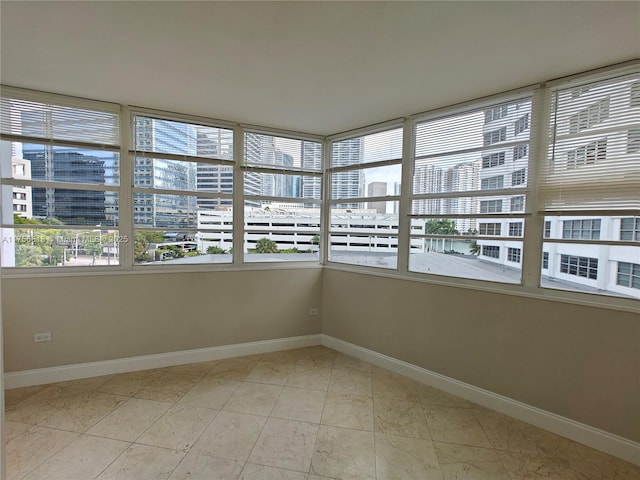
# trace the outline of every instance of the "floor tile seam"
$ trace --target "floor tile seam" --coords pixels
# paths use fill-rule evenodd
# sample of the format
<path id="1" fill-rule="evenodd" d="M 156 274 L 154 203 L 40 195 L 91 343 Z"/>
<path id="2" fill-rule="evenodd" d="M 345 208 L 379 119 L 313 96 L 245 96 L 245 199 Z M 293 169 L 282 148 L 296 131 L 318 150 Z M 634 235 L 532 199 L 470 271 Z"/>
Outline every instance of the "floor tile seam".
<path id="1" fill-rule="evenodd" d="M 134 439 L 132 443 L 141 444 L 151 446 L 155 446 L 159 448 L 167 448 L 154 445 L 145 444 L 137 441 L 141 438 L 163 417 L 167 414 L 172 407 L 170 407 L 160 415 L 141 433 Z M 204 431 L 208 426 L 219 414 L 220 410 L 214 409 L 209 409 L 217 412 L 212 419 L 207 423 L 207 425 L 203 431 L 193 443 L 188 450 L 190 450 L 193 445 L 202 435 Z M 192 407 L 195 408 L 201 408 L 201 407 Z M 202 407 L 203 409 L 207 407 Z M 172 448 L 168 450 L 173 450 Z M 175 404 L 172 405 L 175 406 Z"/>
<path id="2" fill-rule="evenodd" d="M 489 442 L 490 445 L 492 445 L 494 451 L 503 468 L 507 473 L 511 477 L 513 477 L 506 464 L 498 453 L 500 450 L 496 444 L 496 443 L 487 432 L 487 430 L 483 424 L 480 420 L 480 412 L 476 408 L 471 410 L 473 417 L 479 425 L 485 436 Z"/>
<path id="3" fill-rule="evenodd" d="M 247 463 L 249 463 L 249 460 L 258 442 L 261 437 L 268 422 L 270 417 L 266 417 L 266 419 L 262 426 L 253 443 L 244 461 L 243 471 L 246 466 Z"/>
<path id="4" fill-rule="evenodd" d="M 70 440 L 42 461 L 32 468 L 19 479 L 23 479 L 27 477 L 37 469 L 52 458 L 59 453 L 71 443 L 83 434 L 77 434 L 77 432 L 73 432 L 63 431 L 66 433 L 76 433 L 76 436 Z M 41 427 L 44 428 L 49 428 L 47 427 Z M 55 428 L 51 430 L 56 430 Z"/>
<path id="5" fill-rule="evenodd" d="M 271 383 L 264 381 L 246 379 L 241 382 L 243 383 L 249 383 L 263 385 L 267 385 L 283 387 L 286 386 L 286 381 L 285 384 L 275 383 Z"/>
<path id="6" fill-rule="evenodd" d="M 247 460 L 245 461 L 241 471 L 239 475 L 243 475 L 245 468 L 249 465 L 253 465 L 270 468 L 278 470 L 281 470 L 294 473 L 301 473 L 308 476 L 309 471 L 296 470 L 290 468 L 280 467 L 275 467 L 275 466 Z"/>
<path id="7" fill-rule="evenodd" d="M 92 480 L 96 480 L 97 479 L 113 464 L 123 455 L 129 450 L 134 443 L 132 442 L 124 442 L 129 444 L 122 451 L 119 455 L 118 455 L 95 476 Z M 108 438 L 106 437 L 97 437 L 100 438 Z"/>

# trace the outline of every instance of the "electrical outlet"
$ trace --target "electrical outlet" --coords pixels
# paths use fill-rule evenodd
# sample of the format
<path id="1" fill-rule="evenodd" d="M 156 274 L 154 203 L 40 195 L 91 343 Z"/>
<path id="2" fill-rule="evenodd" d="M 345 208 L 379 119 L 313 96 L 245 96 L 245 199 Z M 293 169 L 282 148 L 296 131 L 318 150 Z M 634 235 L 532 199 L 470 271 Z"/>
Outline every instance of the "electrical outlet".
<path id="1" fill-rule="evenodd" d="M 48 342 L 52 340 L 52 336 L 51 333 L 36 333 L 38 334 L 34 334 L 34 342 L 38 343 L 41 342 Z"/>
<path id="2" fill-rule="evenodd" d="M 309 311 L 309 315 L 319 315 L 320 312 L 319 308 L 310 308 Z"/>

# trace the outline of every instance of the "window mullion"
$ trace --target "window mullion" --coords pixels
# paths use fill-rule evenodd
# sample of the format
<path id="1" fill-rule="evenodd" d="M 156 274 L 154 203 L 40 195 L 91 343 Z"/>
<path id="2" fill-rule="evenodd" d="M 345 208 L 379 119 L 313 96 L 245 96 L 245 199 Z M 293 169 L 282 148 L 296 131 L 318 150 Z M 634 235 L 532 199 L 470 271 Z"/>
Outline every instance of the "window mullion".
<path id="1" fill-rule="evenodd" d="M 238 126 L 233 129 L 233 155 L 235 163 L 233 173 L 234 185 L 233 196 L 234 194 L 233 209 L 233 252 L 232 259 L 233 264 L 237 266 L 245 262 L 244 257 L 245 218 L 244 172 L 242 167 L 244 163 L 244 129 Z"/>
<path id="2" fill-rule="evenodd" d="M 544 227 L 544 215 L 538 214 L 538 199 L 537 195 L 538 189 L 538 176 L 540 166 L 544 164 L 543 157 L 547 155 L 548 141 L 549 116 L 550 102 L 549 91 L 542 89 L 535 92 L 532 99 L 531 124 L 531 143 L 529 148 L 528 177 L 527 213 L 532 213 L 524 218 L 523 252 L 522 265 L 522 283 L 524 287 L 534 289 L 540 286 L 542 259 L 542 239 Z"/>
<path id="3" fill-rule="evenodd" d="M 121 267 L 126 270 L 133 269 L 135 239 L 134 235 L 133 214 L 133 172 L 134 156 L 128 152 L 134 147 L 131 132 L 131 115 L 128 107 L 123 107 L 120 116 L 120 136 L 121 140 L 120 159 L 120 174 L 119 213 L 119 219 L 121 236 L 128 239 L 128 242 L 121 244 L 119 250 Z"/>

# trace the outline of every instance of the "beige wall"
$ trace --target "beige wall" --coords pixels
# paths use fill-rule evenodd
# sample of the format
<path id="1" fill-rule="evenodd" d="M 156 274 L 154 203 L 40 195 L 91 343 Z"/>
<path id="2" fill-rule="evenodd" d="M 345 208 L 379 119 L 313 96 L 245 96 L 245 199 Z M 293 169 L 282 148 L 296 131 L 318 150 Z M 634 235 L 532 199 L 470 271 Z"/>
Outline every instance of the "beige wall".
<path id="1" fill-rule="evenodd" d="M 35 278 L 4 278 L 2 284 L 5 371 L 11 372 L 48 367 L 145 355 L 320 333 L 321 329 L 320 316 L 308 316 L 308 308 L 321 306 L 322 269 L 307 269 L 132 275 L 117 275 Z M 33 343 L 33 333 L 52 332 L 54 341 L 48 343 Z"/>
<path id="2" fill-rule="evenodd" d="M 640 320 L 636 314 L 569 304 L 344 272 L 326 269 L 324 273 L 323 302 L 323 333 L 575 420 L 635 441 L 640 441 Z"/>

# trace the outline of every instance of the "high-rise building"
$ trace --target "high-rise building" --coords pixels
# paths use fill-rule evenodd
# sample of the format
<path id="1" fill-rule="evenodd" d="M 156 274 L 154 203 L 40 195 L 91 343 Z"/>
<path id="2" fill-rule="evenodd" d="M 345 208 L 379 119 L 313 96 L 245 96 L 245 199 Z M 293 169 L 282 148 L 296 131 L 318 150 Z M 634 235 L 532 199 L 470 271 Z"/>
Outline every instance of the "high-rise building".
<path id="1" fill-rule="evenodd" d="M 198 163 L 197 168 L 196 184 L 198 192 L 233 194 L 233 167 L 221 165 L 204 163 Z M 221 158 L 232 158 L 233 130 L 219 129 L 212 133 L 210 128 L 204 129 L 197 128 L 197 155 L 202 157 Z M 198 197 L 198 209 L 213 209 L 226 208 L 232 204 L 231 199 L 223 199 Z"/>
<path id="2" fill-rule="evenodd" d="M 46 180 L 71 183 L 78 182 L 97 184 L 105 184 L 107 171 L 105 167 L 107 163 L 114 164 L 116 154 L 108 153 L 103 157 L 81 153 L 78 149 L 27 144 L 22 144 L 23 158 L 31 163 L 31 178 L 35 180 Z M 33 216 L 37 218 L 54 218 L 68 224 L 85 224 L 89 225 L 108 224 L 107 213 L 113 215 L 117 208 L 114 195 L 109 195 L 104 191 L 33 187 L 32 192 L 32 200 Z"/>
<path id="3" fill-rule="evenodd" d="M 364 197 L 364 185 L 365 179 L 363 170 L 360 169 L 356 170 L 335 172 L 331 174 L 331 190 L 334 199 L 346 199 L 351 198 Z M 344 140 L 334 143 L 332 149 L 332 158 L 331 167 L 337 167 L 362 164 L 364 153 L 364 137 L 360 137 L 352 139 Z M 336 205 L 336 208 L 361 208 L 364 206 L 357 202 L 345 202 Z"/>
<path id="4" fill-rule="evenodd" d="M 381 197 L 387 195 L 387 182 L 372 182 L 367 185 L 367 197 Z M 386 214 L 386 201 L 376 201 L 374 202 L 367 202 L 367 208 L 375 210 L 379 214 Z"/>
<path id="5" fill-rule="evenodd" d="M 134 221 L 137 226 L 169 228 L 184 227 L 195 227 L 197 223 L 197 206 L 196 197 L 192 196 L 166 194 L 162 193 L 154 194 L 134 194 Z M 141 151 L 189 155 L 197 155 L 197 132 L 193 125 L 147 117 L 137 116 L 135 124 L 135 133 L 136 149 Z M 134 179 L 134 187 L 195 191 L 196 187 L 197 168 L 195 163 L 161 159 L 151 159 L 138 156 L 135 160 Z"/>

